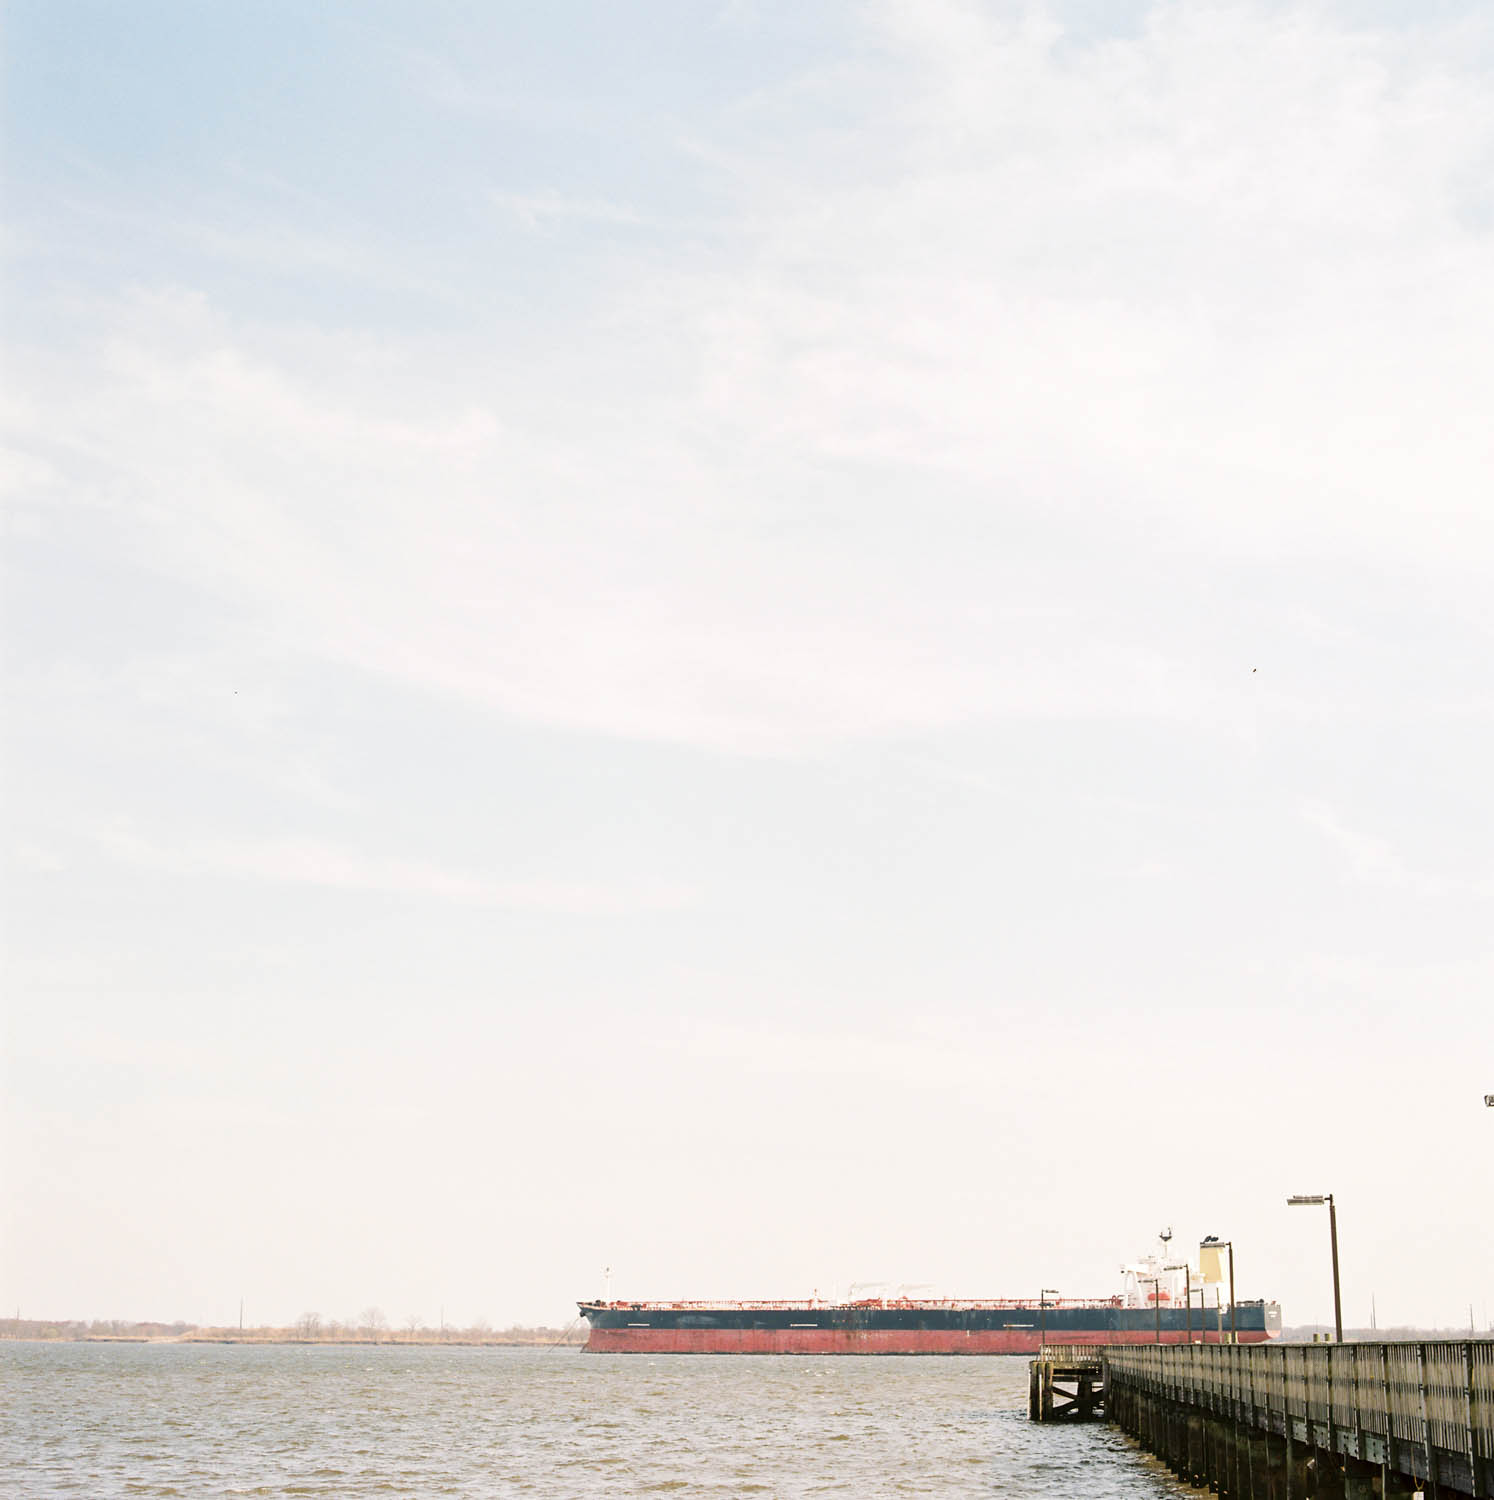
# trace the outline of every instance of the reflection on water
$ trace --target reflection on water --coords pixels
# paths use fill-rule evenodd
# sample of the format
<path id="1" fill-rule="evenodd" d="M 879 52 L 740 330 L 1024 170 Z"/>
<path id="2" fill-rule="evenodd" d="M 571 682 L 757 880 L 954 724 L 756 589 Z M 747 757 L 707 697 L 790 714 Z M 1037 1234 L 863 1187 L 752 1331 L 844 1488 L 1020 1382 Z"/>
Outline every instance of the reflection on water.
<path id="1" fill-rule="evenodd" d="M 38 1345 L 0 1344 L 0 1493 L 26 1496 L 539 1496 L 651 1495 L 704 1496 L 1051 1496 L 1074 1500 L 1127 1500 L 1192 1493 L 1103 1425 L 1035 1427 L 1026 1420 L 1026 1362 L 1019 1358 L 835 1358 L 585 1355 L 573 1350 L 176 1345 Z"/>

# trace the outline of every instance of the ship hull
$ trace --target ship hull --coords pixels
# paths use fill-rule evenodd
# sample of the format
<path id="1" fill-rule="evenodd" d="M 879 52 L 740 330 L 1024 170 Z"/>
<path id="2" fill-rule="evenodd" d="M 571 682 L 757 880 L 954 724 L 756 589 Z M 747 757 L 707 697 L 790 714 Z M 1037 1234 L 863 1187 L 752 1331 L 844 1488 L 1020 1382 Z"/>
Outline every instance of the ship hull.
<path id="1" fill-rule="evenodd" d="M 781 1329 L 592 1328 L 585 1346 L 587 1353 L 839 1355 L 997 1355 L 1036 1354 L 1040 1346 L 1037 1334 L 1023 1330 Z M 1154 1331 L 1107 1331 L 1063 1335 L 1063 1344 L 1110 1345 L 1155 1343 Z M 1274 1335 L 1259 1330 L 1239 1332 L 1239 1343 L 1262 1342 Z M 1186 1343 L 1185 1332 L 1163 1332 L 1162 1343 Z M 1218 1335 L 1210 1329 L 1206 1342 L 1218 1343 Z M 1201 1337 L 1195 1328 L 1193 1342 Z"/>
<path id="2" fill-rule="evenodd" d="M 591 1325 L 586 1350 L 601 1353 L 869 1355 L 1015 1355 L 1036 1353 L 1042 1344 L 1095 1346 L 1224 1341 L 1230 1336 L 1227 1312 L 1222 1321 L 1212 1308 L 1202 1325 L 1196 1309 L 1190 1319 L 1178 1308 L 1150 1309 L 1098 1304 L 1037 1309 L 1020 1304 L 726 1304 L 593 1303 L 578 1306 Z M 1237 1307 L 1236 1336 L 1240 1343 L 1263 1342 L 1280 1335 L 1280 1312 L 1277 1304 L 1256 1302 Z"/>

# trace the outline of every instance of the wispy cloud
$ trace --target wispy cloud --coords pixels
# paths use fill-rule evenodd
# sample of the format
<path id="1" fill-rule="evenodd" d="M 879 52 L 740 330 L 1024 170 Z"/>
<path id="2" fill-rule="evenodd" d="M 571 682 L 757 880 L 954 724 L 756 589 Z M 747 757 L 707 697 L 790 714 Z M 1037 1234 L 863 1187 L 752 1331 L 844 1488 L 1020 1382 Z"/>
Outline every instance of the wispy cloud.
<path id="1" fill-rule="evenodd" d="M 528 230 L 542 230 L 561 222 L 631 226 L 641 225 L 644 221 L 636 211 L 628 206 L 601 199 L 568 197 L 557 193 L 524 195 L 508 193 L 494 194 L 494 202 L 513 213 Z"/>
<path id="2" fill-rule="evenodd" d="M 503 881 L 451 870 L 432 864 L 395 857 L 371 856 L 310 839 L 160 843 L 117 829 L 100 834 L 99 844 L 113 858 L 140 869 L 181 876 L 216 876 L 320 887 L 334 890 L 400 895 L 475 906 L 581 914 L 680 909 L 692 901 L 687 888 L 650 885 L 605 885 L 537 879 Z"/>
<path id="3" fill-rule="evenodd" d="M 1351 874 L 1358 881 L 1428 896 L 1442 894 L 1454 888 L 1455 883 L 1440 876 L 1423 873 L 1409 868 L 1388 840 L 1355 829 L 1345 824 L 1333 810 L 1321 803 L 1309 802 L 1300 810 L 1303 819 L 1326 836 L 1345 857 Z"/>
<path id="4" fill-rule="evenodd" d="M 961 4 L 874 7 L 868 61 L 819 75 L 818 107 L 856 121 L 854 158 L 830 127 L 805 129 L 802 78 L 716 122 L 730 190 L 711 254 L 658 252 L 644 277 L 510 357 L 476 338 L 396 347 L 289 327 L 246 327 L 200 292 L 157 292 L 88 311 L 103 344 L 54 357 L 12 422 L 22 485 L 93 496 L 146 534 L 152 560 L 250 610 L 308 653 L 430 686 L 539 723 L 769 754 L 1016 717 L 1157 718 L 1238 730 L 1258 708 L 1233 689 L 1251 660 L 1210 661 L 1209 622 L 1171 611 L 1136 564 L 1166 555 L 1413 555 L 1447 568 L 1494 539 L 1481 483 L 1490 455 L 1480 393 L 1494 377 L 1494 315 L 1481 291 L 1488 246 L 1457 204 L 1494 142 L 1492 97 L 1460 61 L 1456 32 L 1428 28 L 1413 49 L 1388 36 L 1264 10 L 1156 11 L 1135 35 L 1077 47 L 1039 10 L 1014 23 Z M 505 192 L 496 199 L 534 229 L 640 224 L 632 206 L 603 195 Z M 359 248 L 269 227 L 264 252 L 354 267 Z M 1278 670 L 1274 706 L 1293 711 Z M 879 68 L 901 86 L 877 93 Z"/>
<path id="5" fill-rule="evenodd" d="M 806 1076 L 891 1083 L 922 1088 L 943 1088 L 976 1084 L 991 1075 L 988 1055 L 978 1047 L 956 1047 L 912 1030 L 902 1037 L 874 1033 L 861 1027 L 837 1033 L 797 1029 L 717 1025 L 695 1027 L 669 1044 L 672 1050 L 682 1051 L 697 1062 L 712 1066 L 726 1064 L 747 1072 L 797 1077 Z"/>
<path id="6" fill-rule="evenodd" d="M 538 722 L 777 754 L 839 739 L 1028 716 L 1162 717 L 1228 726 L 1250 711 L 1221 686 L 1195 629 L 1179 629 L 1131 563 L 1166 546 L 1201 555 L 1414 555 L 1443 566 L 1494 540 L 1481 478 L 1490 460 L 1480 394 L 1494 377 L 1494 317 L 1482 292 L 1488 237 L 1458 207 L 1494 140 L 1494 97 L 1460 62 L 1455 33 L 1426 29 L 1416 47 L 1315 14 L 1158 9 L 1135 35 L 1077 48 L 1039 11 L 1013 24 L 960 4 L 875 7 L 871 60 L 820 77 L 819 107 L 858 121 L 851 136 L 804 126 L 803 103 L 760 97 L 717 125 L 730 191 L 711 254 L 657 252 L 646 275 L 574 324 L 562 312 L 512 360 L 478 339 L 398 349 L 287 328 L 244 328 L 202 295 L 158 294 L 89 313 L 105 356 L 58 362 L 15 423 L 25 484 L 44 474 L 134 512 L 160 565 L 222 587 L 313 652 L 438 687 Z M 640 224 L 640 213 L 608 196 L 506 192 L 497 200 L 534 229 Z M 268 229 L 265 254 L 355 267 L 358 249 Z M 901 86 L 877 92 L 879 67 Z"/>

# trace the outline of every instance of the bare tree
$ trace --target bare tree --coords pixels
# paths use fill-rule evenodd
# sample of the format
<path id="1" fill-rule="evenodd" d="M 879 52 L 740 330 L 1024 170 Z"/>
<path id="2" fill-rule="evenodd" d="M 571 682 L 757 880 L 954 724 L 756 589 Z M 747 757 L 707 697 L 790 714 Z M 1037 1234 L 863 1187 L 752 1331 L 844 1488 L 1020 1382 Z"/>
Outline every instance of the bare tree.
<path id="1" fill-rule="evenodd" d="M 388 1328 L 388 1322 L 381 1308 L 375 1305 L 365 1308 L 359 1316 L 360 1327 L 365 1336 L 372 1338 L 375 1342 L 379 1342 Z"/>
<path id="2" fill-rule="evenodd" d="M 306 1312 L 296 1321 L 295 1328 L 301 1338 L 309 1340 L 314 1339 L 319 1335 L 321 1327 L 321 1319 L 319 1313 L 313 1312 Z"/>

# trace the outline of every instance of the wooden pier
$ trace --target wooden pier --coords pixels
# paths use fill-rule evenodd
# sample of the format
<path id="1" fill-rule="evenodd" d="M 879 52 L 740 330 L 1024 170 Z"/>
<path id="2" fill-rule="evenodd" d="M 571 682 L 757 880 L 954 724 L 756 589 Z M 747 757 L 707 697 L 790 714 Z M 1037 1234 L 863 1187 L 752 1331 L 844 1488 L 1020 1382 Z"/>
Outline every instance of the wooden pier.
<path id="1" fill-rule="evenodd" d="M 1089 1414 L 1076 1399 L 1041 1400 L 1041 1386 L 1063 1376 L 1056 1360 L 1033 1361 L 1033 1420 L 1091 1414 L 1097 1408 L 1190 1482 L 1236 1500 L 1369 1500 L 1422 1493 L 1430 1500 L 1494 1496 L 1494 1340 L 1477 1341 L 1230 1346 L 1133 1346 L 1100 1349 Z"/>
<path id="2" fill-rule="evenodd" d="M 1030 1367 L 1029 1414 L 1032 1421 L 1045 1422 L 1067 1419 L 1089 1420 L 1104 1412 L 1102 1350 L 1092 1346 L 1045 1346 Z"/>

